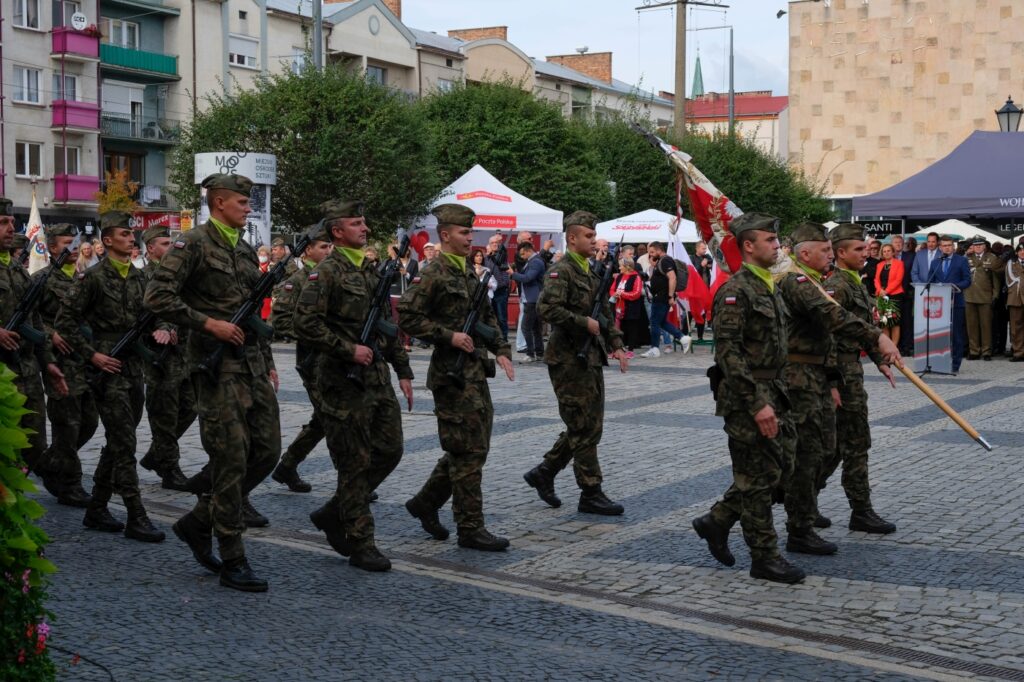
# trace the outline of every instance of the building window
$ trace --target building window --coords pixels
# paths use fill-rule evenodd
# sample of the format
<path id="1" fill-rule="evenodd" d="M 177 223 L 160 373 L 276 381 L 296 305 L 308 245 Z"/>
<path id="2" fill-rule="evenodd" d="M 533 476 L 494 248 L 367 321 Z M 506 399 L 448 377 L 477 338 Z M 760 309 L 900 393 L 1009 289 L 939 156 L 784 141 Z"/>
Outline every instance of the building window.
<path id="1" fill-rule="evenodd" d="M 449 58 L 446 58 L 446 67 L 451 68 L 453 67 L 453 59 Z"/>
<path id="2" fill-rule="evenodd" d="M 305 49 L 300 47 L 293 47 L 293 53 L 291 67 L 291 72 L 297 75 L 302 73 L 309 66 L 309 57 Z"/>
<path id="3" fill-rule="evenodd" d="M 368 81 L 376 83 L 380 85 L 387 85 L 387 69 L 379 66 L 368 65 L 366 71 L 366 77 Z"/>
<path id="4" fill-rule="evenodd" d="M 16 66 L 14 68 L 14 101 L 19 102 L 36 104 L 40 103 L 40 94 L 39 90 L 41 71 L 42 70 Z"/>
<path id="5" fill-rule="evenodd" d="M 115 18 L 101 17 L 101 28 L 104 43 L 118 46 L 130 49 L 139 49 L 139 24 Z"/>
<path id="6" fill-rule="evenodd" d="M 38 143 L 24 142 L 16 142 L 16 175 L 22 177 L 37 177 L 42 175 L 41 166 L 41 161 L 42 145 Z"/>
<path id="7" fill-rule="evenodd" d="M 107 173 L 113 173 L 117 171 L 127 171 L 127 179 L 140 185 L 145 185 L 144 166 L 145 155 L 128 154 L 123 152 L 113 151 L 104 153 L 104 168 Z"/>
<path id="8" fill-rule="evenodd" d="M 56 73 L 53 76 L 53 100 L 78 101 L 78 77 L 74 75 L 65 75 L 62 80 L 61 76 Z"/>
<path id="9" fill-rule="evenodd" d="M 39 20 L 40 0 L 13 0 L 14 4 L 14 25 L 17 27 L 37 29 L 40 27 Z"/>
<path id="10" fill-rule="evenodd" d="M 54 175 L 79 175 L 80 147 L 66 147 L 54 145 Z"/>
<path id="11" fill-rule="evenodd" d="M 238 13 L 238 19 L 242 21 L 246 21 L 247 19 L 247 11 L 240 10 Z"/>
<path id="12" fill-rule="evenodd" d="M 592 93 L 590 89 L 574 86 L 572 86 L 572 102 L 571 106 L 572 112 L 572 116 L 575 118 L 585 117 L 591 108 L 591 101 Z"/>
<path id="13" fill-rule="evenodd" d="M 441 92 L 448 92 L 454 89 L 456 85 L 456 82 L 451 80 L 445 79 L 438 79 L 436 83 L 437 89 Z"/>
<path id="14" fill-rule="evenodd" d="M 237 36 L 229 36 L 229 49 L 228 60 L 230 64 L 256 69 L 258 65 L 257 58 L 257 53 L 259 46 L 258 41 L 253 40 Z"/>
<path id="15" fill-rule="evenodd" d="M 76 0 L 53 0 L 53 17 L 55 26 L 67 27 L 71 27 L 71 19 L 74 14 L 81 11 L 81 3 Z"/>

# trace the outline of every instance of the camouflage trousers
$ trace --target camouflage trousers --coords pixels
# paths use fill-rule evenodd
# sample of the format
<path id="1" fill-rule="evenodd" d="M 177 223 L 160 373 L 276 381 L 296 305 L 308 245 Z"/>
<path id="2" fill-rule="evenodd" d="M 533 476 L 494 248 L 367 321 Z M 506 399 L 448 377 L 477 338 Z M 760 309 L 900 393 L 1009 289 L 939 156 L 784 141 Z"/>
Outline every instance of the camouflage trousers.
<path id="1" fill-rule="evenodd" d="M 114 374 L 105 376 L 102 386 L 102 393 L 95 394 L 97 410 L 104 429 L 105 444 L 101 450 L 99 461 L 93 476 L 94 490 L 101 491 L 98 499 L 109 496 L 109 491 L 126 498 L 140 495 L 136 464 L 136 429 L 141 420 L 144 403 L 144 382 L 141 375 Z"/>
<path id="2" fill-rule="evenodd" d="M 337 488 L 328 505 L 337 510 L 346 535 L 356 549 L 372 546 L 374 541 L 374 520 L 369 504 L 369 496 L 397 466 L 403 454 L 403 437 L 400 406 L 391 384 L 380 386 L 367 385 L 363 390 L 345 378 L 337 378 L 335 384 L 328 386 L 321 380 L 319 387 L 322 397 L 320 412 L 328 447 L 337 469 Z"/>
<path id="3" fill-rule="evenodd" d="M 161 375 L 154 371 L 147 371 L 146 410 L 152 436 L 151 445 L 145 456 L 148 465 L 151 460 L 154 470 L 162 474 L 172 467 L 179 465 L 180 455 L 178 441 L 197 418 L 195 391 L 192 378 L 183 366 L 179 367 L 168 366 L 166 374 Z"/>
<path id="4" fill-rule="evenodd" d="M 281 459 L 281 466 L 293 469 L 303 462 L 316 446 L 326 436 L 319 410 L 322 399 L 314 377 L 306 376 L 301 370 L 300 374 L 305 389 L 313 407 L 313 412 L 309 421 L 301 428 L 299 433 L 285 451 Z"/>
<path id="5" fill-rule="evenodd" d="M 94 398 L 90 390 L 86 389 L 77 396 L 70 395 L 64 398 L 50 397 L 47 402 L 47 414 L 51 427 L 52 441 L 43 458 L 43 468 L 48 474 L 53 475 L 58 484 L 64 487 L 82 484 L 82 469 L 79 451 L 95 435 L 99 422 L 99 416 Z"/>
<path id="6" fill-rule="evenodd" d="M 819 476 L 818 486 L 819 490 L 825 487 L 828 479 L 842 463 L 842 485 L 852 511 L 864 511 L 872 508 L 870 486 L 868 476 L 868 453 L 871 446 L 870 428 L 868 418 L 867 394 L 864 388 L 863 377 L 844 373 L 845 384 L 840 390 L 842 406 L 836 409 L 836 447 L 832 454 L 824 463 Z"/>
<path id="7" fill-rule="evenodd" d="M 834 455 L 836 442 L 835 421 L 835 412 L 830 393 L 826 390 L 819 393 L 806 392 L 801 396 L 798 391 L 791 390 L 790 395 L 795 407 L 788 415 L 794 426 L 795 432 L 794 452 L 795 456 L 793 473 L 783 484 L 785 509 L 787 513 L 787 531 L 793 534 L 799 534 L 811 529 L 818 515 L 817 501 L 818 485 L 822 465 Z"/>
<path id="8" fill-rule="evenodd" d="M 494 412 L 487 381 L 468 383 L 463 391 L 453 386 L 441 386 L 433 391 L 440 443 L 444 452 L 424 485 L 415 498 L 418 505 L 439 510 L 451 496 L 453 514 L 460 533 L 466 533 L 484 527 L 482 489 L 482 471 L 489 449 Z"/>
<path id="9" fill-rule="evenodd" d="M 33 432 L 28 437 L 30 446 L 20 452 L 30 471 L 35 471 L 41 466 L 45 466 L 44 454 L 47 449 L 45 397 L 40 373 L 35 367 L 34 362 L 25 368 L 24 374 L 18 374 L 14 380 L 14 384 L 21 393 L 26 396 L 25 409 L 31 411 L 21 416 L 20 425 L 24 428 L 29 429 Z"/>
<path id="10" fill-rule="evenodd" d="M 600 486 L 603 479 L 596 448 L 602 438 L 605 400 L 603 367 L 589 367 L 584 369 L 572 364 L 553 364 L 548 366 L 549 377 L 557 398 L 560 416 L 566 427 L 565 431 L 561 432 L 552 448 L 544 456 L 544 463 L 559 472 L 572 462 L 577 485 L 582 489 Z"/>
<path id="11" fill-rule="evenodd" d="M 268 377 L 236 373 L 222 373 L 216 385 L 198 374 L 193 374 L 202 444 L 209 457 L 213 492 L 202 495 L 192 512 L 201 523 L 212 528 L 217 537 L 221 558 L 227 560 L 244 557 L 242 537 L 245 527 L 242 510 L 242 498 L 267 477 L 279 461 L 281 443 L 278 401 Z"/>
<path id="12" fill-rule="evenodd" d="M 761 561 L 779 557 L 778 542 L 772 515 L 773 491 L 792 475 L 794 463 L 793 446 L 795 435 L 792 423 L 785 417 L 779 416 L 779 433 L 773 440 L 761 436 L 753 416 L 746 411 L 734 411 L 725 416 L 725 424 L 733 473 L 733 481 L 721 500 L 713 505 L 710 514 L 717 526 L 729 529 L 739 521 L 753 560 Z"/>

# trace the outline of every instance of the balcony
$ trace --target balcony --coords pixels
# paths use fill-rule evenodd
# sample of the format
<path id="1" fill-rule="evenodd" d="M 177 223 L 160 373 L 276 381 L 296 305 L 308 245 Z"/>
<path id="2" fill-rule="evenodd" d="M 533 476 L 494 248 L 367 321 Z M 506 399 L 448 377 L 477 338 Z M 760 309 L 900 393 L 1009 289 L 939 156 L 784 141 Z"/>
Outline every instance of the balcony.
<path id="1" fill-rule="evenodd" d="M 65 128 L 81 132 L 93 132 L 99 130 L 99 107 L 95 104 L 77 101 L 55 100 L 52 104 L 52 129 L 61 129 Z"/>
<path id="2" fill-rule="evenodd" d="M 163 82 L 180 80 L 177 67 L 178 58 L 176 56 L 146 51 L 108 44 L 100 44 L 99 51 L 101 66 L 104 71 L 121 75 L 148 82 Z"/>
<path id="3" fill-rule="evenodd" d="M 127 140 L 143 142 L 150 145 L 169 146 L 177 143 L 180 129 L 180 121 L 142 116 L 135 116 L 104 113 L 102 117 L 101 127 L 102 135 L 107 138 Z"/>
<path id="4" fill-rule="evenodd" d="M 134 183 L 135 189 L 129 193 L 132 199 L 144 210 L 156 210 L 177 207 L 171 195 L 168 187 L 157 185 L 148 185 L 143 181 L 129 177 L 129 182 Z M 107 188 L 107 183 L 102 181 L 101 187 L 104 192 Z"/>
<path id="5" fill-rule="evenodd" d="M 96 195 L 100 188 L 100 178 L 93 176 L 87 176 L 60 174 L 53 176 L 54 196 L 54 201 L 58 203 L 97 203 Z"/>
<path id="6" fill-rule="evenodd" d="M 55 27 L 52 32 L 52 41 L 51 58 L 61 58 L 73 61 L 93 62 L 99 58 L 100 50 L 99 37 L 86 32 L 63 27 Z"/>

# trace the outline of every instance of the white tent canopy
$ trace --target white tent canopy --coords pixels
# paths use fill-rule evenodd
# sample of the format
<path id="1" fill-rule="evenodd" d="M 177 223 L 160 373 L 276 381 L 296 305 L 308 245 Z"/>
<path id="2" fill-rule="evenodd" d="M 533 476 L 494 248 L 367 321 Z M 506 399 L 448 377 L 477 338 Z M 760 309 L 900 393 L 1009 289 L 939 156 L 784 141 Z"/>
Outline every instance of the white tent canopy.
<path id="1" fill-rule="evenodd" d="M 976 237 L 981 237 L 992 243 L 1000 243 L 1008 246 L 1011 241 L 983 229 L 979 228 L 957 219 L 949 219 L 915 233 L 906 236 L 913 237 L 920 243 L 926 238 L 927 234 L 934 232 L 940 235 L 946 234 L 957 235 L 966 241 Z"/>
<path id="2" fill-rule="evenodd" d="M 673 235 L 670 228 L 676 221 L 676 216 L 654 209 L 650 209 L 634 214 L 596 224 L 597 237 L 616 244 L 621 240 L 627 244 L 646 244 L 652 241 L 692 243 L 700 241 L 696 226 L 692 221 L 683 219 L 677 233 Z"/>

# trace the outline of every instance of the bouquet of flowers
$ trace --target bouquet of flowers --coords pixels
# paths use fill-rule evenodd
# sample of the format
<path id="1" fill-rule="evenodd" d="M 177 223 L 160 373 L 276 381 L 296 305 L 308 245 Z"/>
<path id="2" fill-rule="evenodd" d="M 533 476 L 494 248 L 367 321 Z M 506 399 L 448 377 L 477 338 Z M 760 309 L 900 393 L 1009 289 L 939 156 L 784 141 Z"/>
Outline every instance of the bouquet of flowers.
<path id="1" fill-rule="evenodd" d="M 881 295 L 876 298 L 876 316 L 879 326 L 886 328 L 891 328 L 897 326 L 900 322 L 900 309 L 896 302 L 891 300 L 888 295 Z"/>

